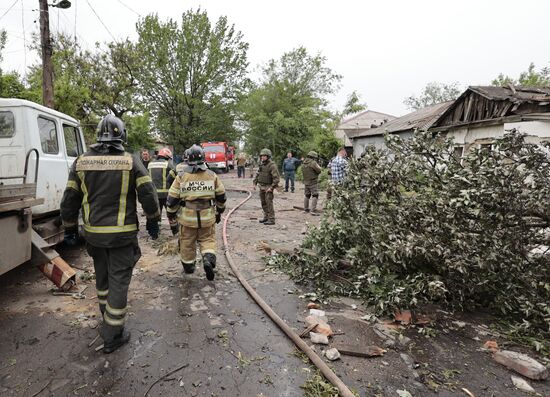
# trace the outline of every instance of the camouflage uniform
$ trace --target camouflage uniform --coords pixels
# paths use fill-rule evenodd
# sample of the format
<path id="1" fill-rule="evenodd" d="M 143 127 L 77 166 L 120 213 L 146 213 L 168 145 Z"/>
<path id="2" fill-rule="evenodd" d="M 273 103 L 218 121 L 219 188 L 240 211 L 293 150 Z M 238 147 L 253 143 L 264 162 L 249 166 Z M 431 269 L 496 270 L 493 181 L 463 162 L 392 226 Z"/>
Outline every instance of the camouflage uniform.
<path id="1" fill-rule="evenodd" d="M 319 176 L 321 172 L 321 168 L 314 159 L 318 157 L 316 152 L 310 152 L 306 158 L 303 163 L 303 180 L 305 188 L 304 206 L 304 210 L 308 213 L 310 209 L 309 204 L 311 197 L 311 209 L 312 213 L 316 213 L 318 199 L 319 195 Z"/>
<path id="2" fill-rule="evenodd" d="M 264 214 L 264 220 L 273 221 L 275 220 L 275 213 L 273 203 L 273 190 L 278 187 L 280 178 L 279 175 L 278 168 L 272 160 L 268 158 L 267 162 L 262 162 L 259 166 L 258 171 L 253 181 L 254 185 L 259 185 L 261 203 Z"/>

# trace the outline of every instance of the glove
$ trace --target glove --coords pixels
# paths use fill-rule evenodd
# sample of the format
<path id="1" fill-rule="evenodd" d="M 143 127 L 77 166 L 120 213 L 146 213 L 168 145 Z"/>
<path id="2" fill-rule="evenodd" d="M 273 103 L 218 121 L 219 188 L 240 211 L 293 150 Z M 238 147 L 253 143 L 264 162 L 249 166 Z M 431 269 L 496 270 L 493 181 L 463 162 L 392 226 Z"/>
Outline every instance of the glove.
<path id="1" fill-rule="evenodd" d="M 179 230 L 179 226 L 176 218 L 174 217 L 170 217 L 168 218 L 172 234 L 174 235 L 178 234 Z"/>
<path id="2" fill-rule="evenodd" d="M 216 223 L 220 223 L 221 221 L 221 213 L 217 212 L 216 215 Z"/>
<path id="3" fill-rule="evenodd" d="M 69 247 L 73 247 L 77 245 L 78 243 L 78 229 L 76 228 L 67 228 L 69 229 L 65 229 L 64 236 L 64 243 Z"/>

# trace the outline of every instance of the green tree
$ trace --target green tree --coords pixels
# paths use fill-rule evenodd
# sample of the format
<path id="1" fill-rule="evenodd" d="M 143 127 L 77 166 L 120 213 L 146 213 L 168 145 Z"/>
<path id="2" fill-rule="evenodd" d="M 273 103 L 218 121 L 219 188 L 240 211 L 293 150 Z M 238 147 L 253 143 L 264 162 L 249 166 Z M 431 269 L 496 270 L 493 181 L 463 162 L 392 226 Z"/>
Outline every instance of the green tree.
<path id="1" fill-rule="evenodd" d="M 4 73 L 0 66 L 0 97 L 11 98 L 17 98 L 26 99 L 27 95 L 26 89 L 19 75 L 15 72 Z M 5 47 L 7 40 L 7 32 L 4 30 L 0 30 L 0 65 L 3 60 L 3 55 L 2 53 Z"/>
<path id="2" fill-rule="evenodd" d="M 347 98 L 342 115 L 343 117 L 352 114 L 360 112 L 367 109 L 367 105 L 361 102 L 361 99 L 359 95 L 356 91 L 353 91 Z"/>
<path id="3" fill-rule="evenodd" d="M 96 47 L 93 51 L 83 49 L 73 38 L 63 34 L 59 34 L 53 38 L 54 49 L 52 59 L 54 70 L 54 97 L 55 109 L 76 118 L 81 121 L 87 141 L 95 141 L 95 129 L 100 118 L 108 113 L 112 113 L 119 117 L 123 117 L 127 112 L 140 113 L 140 108 L 136 105 L 137 91 L 137 83 L 132 72 L 137 58 L 137 54 L 133 44 L 128 40 L 121 42 L 102 44 L 96 43 Z M 30 87 L 28 98 L 40 104 L 42 96 L 42 74 L 41 63 L 31 66 L 28 79 Z"/>
<path id="4" fill-rule="evenodd" d="M 450 84 L 446 84 L 435 82 L 430 82 L 425 86 L 420 95 L 412 95 L 406 98 L 403 103 L 407 106 L 407 108 L 414 111 L 431 105 L 454 100 L 461 94 L 462 90 L 458 82 L 455 82 Z"/>
<path id="5" fill-rule="evenodd" d="M 165 139 L 174 144 L 178 150 L 204 140 L 219 140 L 232 141 L 238 138 L 239 133 L 235 126 L 235 107 L 248 85 L 247 72 L 247 55 L 248 45 L 243 39 L 242 34 L 229 24 L 226 17 L 220 17 L 213 25 L 206 12 L 200 10 L 183 13 L 180 25 L 175 20 L 161 21 L 157 15 L 150 15 L 140 20 L 136 26 L 139 37 L 136 47 L 140 59 L 134 74 L 137 78 L 142 98 L 152 112 L 152 116 L 157 129 Z"/>
<path id="6" fill-rule="evenodd" d="M 262 77 L 259 83 L 249 94 L 241 107 L 243 119 L 245 123 L 247 152 L 258 153 L 264 146 L 271 149 L 277 161 L 283 157 L 288 150 L 301 151 L 314 148 L 311 144 L 315 137 L 328 136 L 329 127 L 334 116 L 326 108 L 326 96 L 333 93 L 338 86 L 341 77 L 326 66 L 326 58 L 320 55 L 310 55 L 305 48 L 301 47 L 282 55 L 279 60 L 271 60 L 262 68 Z"/>
<path id="7" fill-rule="evenodd" d="M 497 86 L 508 86 L 509 84 L 522 86 L 537 87 L 545 87 L 550 86 L 550 67 L 545 67 L 537 71 L 534 63 L 530 63 L 526 71 L 520 73 L 519 77 L 516 79 L 501 73 L 497 78 L 492 81 L 492 85 Z"/>
<path id="8" fill-rule="evenodd" d="M 151 133 L 151 122 L 149 113 L 145 112 L 146 113 L 133 115 L 127 113 L 122 117 L 125 123 L 128 136 L 128 144 L 127 146 L 128 150 L 133 152 L 143 148 L 152 148 L 155 144 L 155 140 Z"/>

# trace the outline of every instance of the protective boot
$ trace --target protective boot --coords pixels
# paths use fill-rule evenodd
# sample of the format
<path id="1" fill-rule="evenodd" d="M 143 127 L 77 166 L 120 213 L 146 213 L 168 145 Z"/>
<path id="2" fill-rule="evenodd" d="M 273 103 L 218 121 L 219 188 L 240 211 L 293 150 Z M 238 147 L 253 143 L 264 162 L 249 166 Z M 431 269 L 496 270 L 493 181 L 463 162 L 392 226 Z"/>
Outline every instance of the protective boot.
<path id="1" fill-rule="evenodd" d="M 185 273 L 187 274 L 191 274 L 194 273 L 195 269 L 195 264 L 193 263 L 184 263 L 183 261 L 181 262 Z"/>
<path id="2" fill-rule="evenodd" d="M 309 208 L 309 199 L 308 197 L 304 197 L 304 212 L 308 213 L 310 211 Z"/>
<path id="3" fill-rule="evenodd" d="M 312 197 L 312 207 L 311 212 L 313 215 L 317 215 L 317 209 L 318 197 Z"/>
<path id="4" fill-rule="evenodd" d="M 206 253 L 203 257 L 203 265 L 206 276 L 209 281 L 210 281 L 214 280 L 215 276 L 214 269 L 216 265 L 216 257 L 214 254 L 210 253 Z"/>
<path id="5" fill-rule="evenodd" d="M 116 336 L 113 340 L 104 342 L 103 353 L 108 354 L 112 353 L 120 347 L 129 342 L 131 336 L 130 332 L 127 331 L 123 329 L 120 334 Z"/>

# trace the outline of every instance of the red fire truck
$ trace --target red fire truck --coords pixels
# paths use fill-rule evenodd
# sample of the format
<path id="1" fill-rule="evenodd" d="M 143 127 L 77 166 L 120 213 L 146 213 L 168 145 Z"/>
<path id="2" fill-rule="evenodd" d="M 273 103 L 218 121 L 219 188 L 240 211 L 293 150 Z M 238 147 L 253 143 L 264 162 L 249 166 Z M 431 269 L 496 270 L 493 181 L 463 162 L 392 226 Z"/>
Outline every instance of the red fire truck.
<path id="1" fill-rule="evenodd" d="M 226 142 L 207 142 L 203 143 L 200 143 L 205 153 L 205 159 L 207 164 L 210 169 L 219 169 L 224 172 L 228 172 L 230 166 L 229 161 L 229 150 L 228 146 Z"/>

